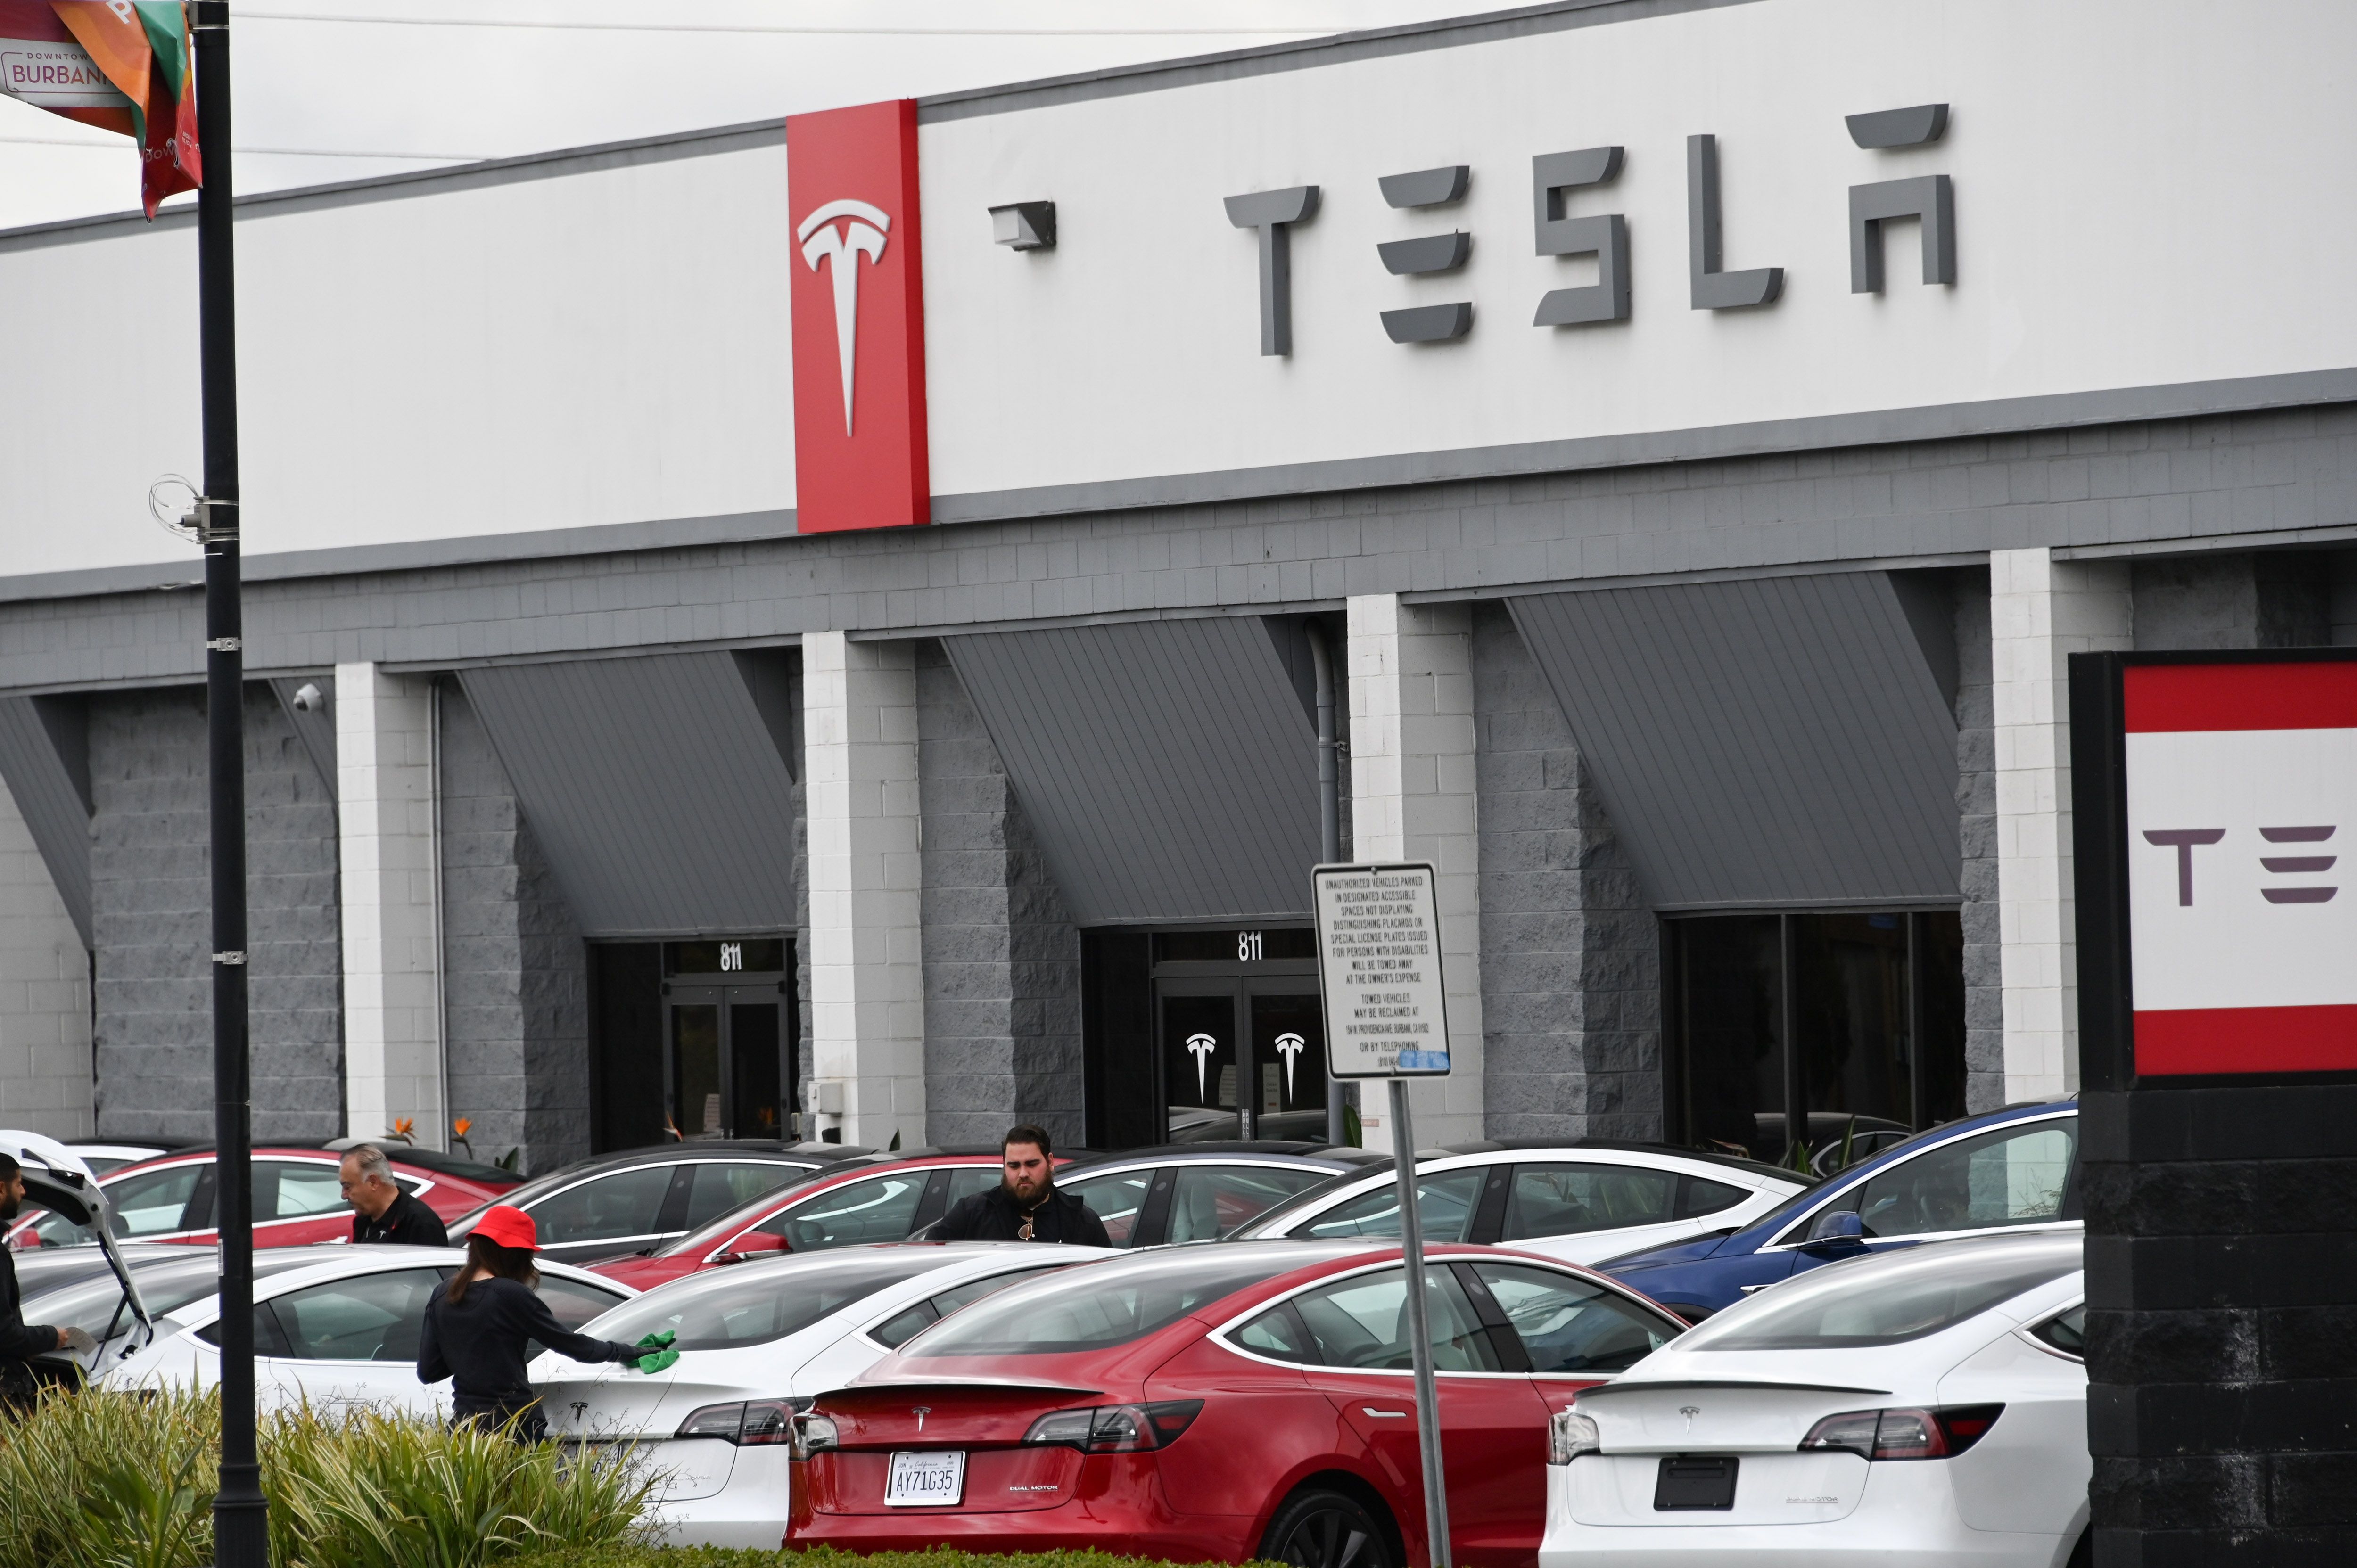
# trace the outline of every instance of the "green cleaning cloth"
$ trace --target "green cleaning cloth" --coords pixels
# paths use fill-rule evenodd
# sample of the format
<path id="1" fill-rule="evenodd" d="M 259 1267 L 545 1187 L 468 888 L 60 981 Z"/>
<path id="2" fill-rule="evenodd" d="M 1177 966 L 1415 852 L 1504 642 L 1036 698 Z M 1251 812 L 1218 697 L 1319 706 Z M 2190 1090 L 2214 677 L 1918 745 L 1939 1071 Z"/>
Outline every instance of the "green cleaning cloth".
<path id="1" fill-rule="evenodd" d="M 651 1352 L 635 1362 L 641 1373 L 653 1374 L 667 1369 L 680 1359 L 680 1352 L 670 1348 L 675 1339 L 675 1331 L 666 1330 L 643 1336 L 636 1344 Z"/>

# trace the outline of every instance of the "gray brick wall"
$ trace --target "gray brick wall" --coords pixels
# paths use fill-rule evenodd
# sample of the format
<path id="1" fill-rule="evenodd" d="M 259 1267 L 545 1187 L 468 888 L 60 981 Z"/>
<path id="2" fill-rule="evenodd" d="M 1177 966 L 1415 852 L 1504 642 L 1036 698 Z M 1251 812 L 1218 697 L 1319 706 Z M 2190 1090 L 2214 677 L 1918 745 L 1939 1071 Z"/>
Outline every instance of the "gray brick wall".
<path id="1" fill-rule="evenodd" d="M 201 691 L 181 689 L 102 695 L 91 703 L 93 930 L 99 951 L 96 993 L 97 1124 L 102 1136 L 201 1140 L 212 1137 L 210 906 L 206 722 Z M 259 1139 L 325 1139 L 344 1132 L 337 832 L 333 799 L 275 698 L 265 687 L 250 687 L 245 709 L 249 1024 L 253 1134 Z"/>
<path id="2" fill-rule="evenodd" d="M 937 641 L 919 646 L 917 664 L 928 1141 L 936 1144 L 989 1144 L 1017 1120 L 1038 1122 L 1060 1142 L 1076 1145 L 1083 1140 L 1078 933 L 1066 914 L 999 759 L 975 710 Z"/>
<path id="3" fill-rule="evenodd" d="M 1998 856 L 1996 831 L 1996 790 L 1989 575 L 1985 568 L 1959 571 L 1953 577 L 1953 621 L 1958 675 L 1956 699 L 1961 907 L 1965 1015 L 1966 1107 L 1971 1112 L 1994 1109 L 2005 1103 Z"/>
<path id="4" fill-rule="evenodd" d="M 2357 405 L 2338 405 L 1237 501 L 298 579 L 253 581 L 247 595 L 248 656 L 253 669 L 316 669 L 353 659 L 422 663 L 643 646 L 784 638 L 823 628 L 916 630 L 1052 617 L 1177 611 L 1222 606 L 1329 607 L 1348 594 L 1458 590 L 1638 575 L 1954 555 L 2029 545 L 2107 548 L 2148 542 L 2271 535 L 2357 524 Z M 200 673 L 201 596 L 146 592 L 0 605 L 0 688 L 134 682 Z"/>
<path id="5" fill-rule="evenodd" d="M 446 1021 L 451 1113 L 472 1119 L 471 1146 L 485 1159 L 521 1146 L 525 1171 L 544 1171 L 589 1152 L 586 948 L 483 726 L 453 681 L 441 683 L 440 768 Z"/>
<path id="6" fill-rule="evenodd" d="M 1485 1124 L 1491 1136 L 1658 1138 L 1663 1134 L 1660 933 L 1545 680 L 1501 605 L 1477 606 L 1472 622 L 1481 914 Z"/>
<path id="7" fill-rule="evenodd" d="M 2334 639 L 2334 555 L 2308 552 L 2217 553 L 2136 562 L 2132 572 L 2135 643 L 2139 650 L 2195 650 L 2330 646 Z"/>

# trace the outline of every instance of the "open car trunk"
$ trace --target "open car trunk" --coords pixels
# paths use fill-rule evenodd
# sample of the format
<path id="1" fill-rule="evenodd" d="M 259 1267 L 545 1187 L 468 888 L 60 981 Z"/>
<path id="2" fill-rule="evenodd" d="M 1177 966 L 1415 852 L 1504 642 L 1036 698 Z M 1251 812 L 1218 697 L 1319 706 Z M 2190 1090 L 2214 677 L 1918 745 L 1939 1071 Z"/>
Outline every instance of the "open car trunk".
<path id="1" fill-rule="evenodd" d="M 121 1290 L 124 1305 L 133 1321 L 132 1337 L 143 1348 L 156 1333 L 152 1319 L 120 1249 L 105 1193 L 90 1169 L 64 1145 L 41 1135 L 16 1130 L 0 1130 L 0 1150 L 14 1157 L 21 1168 L 27 1199 L 92 1232 Z M 49 1364 L 43 1369 L 59 1378 L 86 1376 L 102 1369 L 95 1365 L 85 1365 L 74 1352 L 60 1350 L 40 1360 Z M 91 1354 L 94 1360 L 107 1353 L 104 1346 Z"/>

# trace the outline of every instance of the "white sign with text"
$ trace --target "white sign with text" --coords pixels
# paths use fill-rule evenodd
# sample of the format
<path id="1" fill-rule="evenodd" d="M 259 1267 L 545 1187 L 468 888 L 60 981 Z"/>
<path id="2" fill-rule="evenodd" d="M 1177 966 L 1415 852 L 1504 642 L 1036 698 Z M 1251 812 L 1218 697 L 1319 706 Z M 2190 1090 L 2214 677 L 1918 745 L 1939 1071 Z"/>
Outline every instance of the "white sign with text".
<path id="1" fill-rule="evenodd" d="M 1434 868 L 1426 863 L 1330 865 L 1314 868 L 1313 883 L 1330 1075 L 1337 1079 L 1444 1076 L 1450 1071 Z"/>

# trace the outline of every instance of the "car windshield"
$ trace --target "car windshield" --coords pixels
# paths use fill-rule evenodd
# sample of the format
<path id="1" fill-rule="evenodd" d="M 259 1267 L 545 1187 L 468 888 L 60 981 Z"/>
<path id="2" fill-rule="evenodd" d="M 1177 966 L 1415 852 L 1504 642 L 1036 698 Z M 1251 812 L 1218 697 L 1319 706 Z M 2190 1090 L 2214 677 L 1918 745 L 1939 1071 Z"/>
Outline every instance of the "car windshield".
<path id="1" fill-rule="evenodd" d="M 1865 1186 L 1861 1178 L 1870 1168 L 1878 1176 L 1888 1173 L 1917 1151 L 1954 1135 L 1956 1123 L 1951 1122 L 1931 1128 L 1893 1145 L 1876 1151 L 1870 1159 L 1823 1179 L 1789 1171 L 1780 1172 L 1788 1179 L 1814 1183 L 1792 1196 L 1766 1214 L 1746 1224 L 1744 1230 L 1761 1229 L 1772 1234 L 1825 1201 L 1824 1195 L 1835 1183 L 1846 1184 L 1846 1190 L 1827 1207 L 1837 1208 Z M 2017 1125 L 2011 1122 L 1997 1122 L 1985 1132 L 2002 1132 Z M 1755 1166 L 1757 1162 L 1741 1162 Z"/>
<path id="2" fill-rule="evenodd" d="M 759 1219 L 790 1196 L 822 1178 L 841 1176 L 845 1166 L 831 1165 L 792 1174 L 786 1180 L 694 1229 L 686 1235 L 656 1250 L 655 1256 L 670 1256 L 701 1251 L 735 1236 L 748 1225 Z"/>
<path id="3" fill-rule="evenodd" d="M 1012 1288 L 964 1310 L 909 1343 L 904 1353 L 914 1357 L 960 1357 L 1056 1354 L 1099 1348 L 1135 1341 L 1235 1293 L 1301 1265 L 1299 1254 L 1266 1255 L 1242 1244 L 1182 1249 L 1113 1264 L 1103 1264 Z"/>
<path id="4" fill-rule="evenodd" d="M 1962 1245 L 1924 1248 L 1827 1266 L 1730 1308 L 1678 1340 L 1681 1350 L 1731 1351 L 1851 1348 L 1898 1344 L 1935 1334 L 2031 1290 L 2082 1269 L 2078 1246 Z"/>
<path id="5" fill-rule="evenodd" d="M 755 1265 L 698 1275 L 630 1302 L 598 1319 L 585 1330 L 598 1337 L 635 1343 L 643 1336 L 668 1330 L 677 1335 L 672 1348 L 683 1351 L 730 1348 L 769 1342 L 798 1332 L 880 1290 L 952 1262 L 956 1255 L 933 1249 L 896 1249 L 890 1251 L 847 1253 L 776 1267 Z"/>

